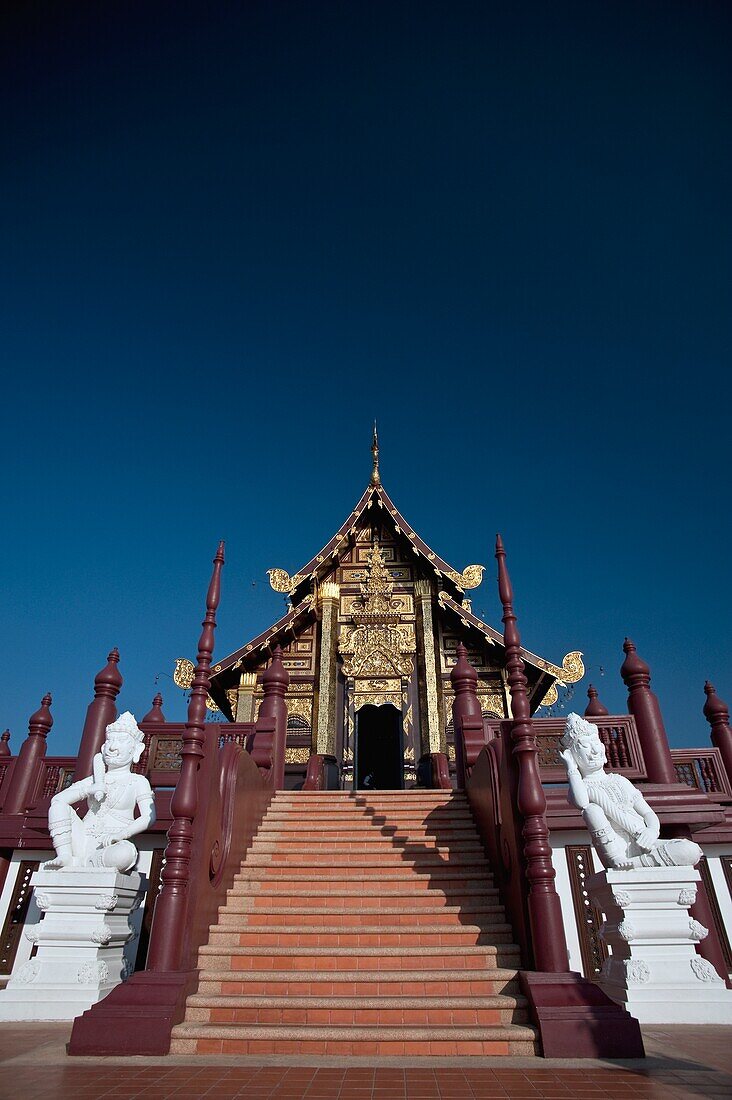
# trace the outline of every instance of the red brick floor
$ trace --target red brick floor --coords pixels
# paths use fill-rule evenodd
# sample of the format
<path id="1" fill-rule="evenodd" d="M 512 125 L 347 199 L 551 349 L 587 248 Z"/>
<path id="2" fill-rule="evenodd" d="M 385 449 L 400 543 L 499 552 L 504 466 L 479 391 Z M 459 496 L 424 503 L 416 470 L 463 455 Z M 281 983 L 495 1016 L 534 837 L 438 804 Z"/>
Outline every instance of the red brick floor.
<path id="1" fill-rule="evenodd" d="M 478 1100 L 497 1097 L 534 1098 L 566 1097 L 599 1100 L 642 1097 L 675 1100 L 705 1097 L 732 1097 L 732 1031 L 722 1027 L 644 1029 L 648 1059 L 631 1063 L 545 1062 L 535 1059 L 474 1059 L 424 1060 L 418 1065 L 388 1058 L 377 1064 L 354 1065 L 354 1059 L 300 1059 L 316 1063 L 292 1065 L 293 1059 L 272 1059 L 265 1065 L 244 1059 L 220 1058 L 212 1065 L 199 1056 L 158 1059 L 68 1059 L 64 1047 L 70 1029 L 64 1025 L 4 1025 L 0 1026 L 0 1099 L 12 1100 L 96 1100 L 100 1098 L 170 1100 L 235 1100 L 379 1100 Z"/>

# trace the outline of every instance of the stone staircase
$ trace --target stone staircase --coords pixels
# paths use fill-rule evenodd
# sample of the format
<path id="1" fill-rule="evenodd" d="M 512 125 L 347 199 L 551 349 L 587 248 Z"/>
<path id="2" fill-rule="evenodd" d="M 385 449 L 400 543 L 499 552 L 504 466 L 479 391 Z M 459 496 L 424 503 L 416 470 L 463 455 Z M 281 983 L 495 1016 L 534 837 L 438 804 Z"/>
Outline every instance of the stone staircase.
<path id="1" fill-rule="evenodd" d="M 520 960 L 464 795 L 452 791 L 411 791 L 359 792 L 277 792 L 199 957 L 199 991 L 188 998 L 185 1020 L 174 1028 L 170 1053 L 381 1055 L 523 1055 L 535 1053 L 536 1032 L 526 1024 L 526 1003 L 518 993 L 517 974 Z"/>

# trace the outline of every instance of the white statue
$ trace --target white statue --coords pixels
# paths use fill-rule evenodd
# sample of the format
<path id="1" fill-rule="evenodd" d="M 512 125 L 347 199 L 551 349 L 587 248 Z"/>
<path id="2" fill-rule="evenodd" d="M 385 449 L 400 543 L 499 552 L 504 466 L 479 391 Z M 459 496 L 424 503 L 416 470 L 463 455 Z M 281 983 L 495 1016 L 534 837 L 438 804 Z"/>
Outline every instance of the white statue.
<path id="1" fill-rule="evenodd" d="M 130 712 L 126 712 L 106 728 L 103 749 L 93 759 L 93 775 L 73 784 L 53 797 L 49 810 L 49 829 L 57 857 L 44 865 L 47 870 L 91 868 L 130 872 L 137 862 L 138 851 L 129 838 L 148 829 L 155 821 L 154 796 L 148 780 L 143 776 L 131 772 L 131 763 L 139 761 L 144 749 L 144 735 Z M 88 813 L 81 819 L 72 807 L 83 798 L 87 799 Z M 140 812 L 135 819 L 135 806 Z"/>
<path id="2" fill-rule="evenodd" d="M 570 802 L 581 811 L 595 848 L 604 867 L 619 870 L 642 867 L 694 866 L 702 856 L 702 849 L 694 842 L 683 839 L 659 840 L 660 820 L 640 793 L 625 776 L 603 770 L 606 762 L 606 752 L 595 725 L 572 712 L 567 719 L 563 736 L 560 740 L 561 758 L 567 770 Z"/>

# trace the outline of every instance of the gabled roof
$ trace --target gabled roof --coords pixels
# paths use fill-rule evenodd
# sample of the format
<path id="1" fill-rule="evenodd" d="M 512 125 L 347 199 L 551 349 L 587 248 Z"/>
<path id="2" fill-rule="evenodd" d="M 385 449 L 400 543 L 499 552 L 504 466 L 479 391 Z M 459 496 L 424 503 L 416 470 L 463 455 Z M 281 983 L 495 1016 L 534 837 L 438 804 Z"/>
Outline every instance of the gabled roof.
<path id="1" fill-rule="evenodd" d="M 385 515 L 392 521 L 395 531 L 404 535 L 416 556 L 422 558 L 427 568 L 431 568 L 438 580 L 445 583 L 449 589 L 462 594 L 466 588 L 478 587 L 483 566 L 471 566 L 461 573 L 434 552 L 406 521 L 382 486 L 372 483 L 367 488 L 346 520 L 320 551 L 294 574 L 290 575 L 280 569 L 270 570 L 270 582 L 276 591 L 289 592 L 295 604 L 302 596 L 303 592 L 308 590 L 310 582 L 329 569 L 349 545 L 349 536 L 355 532 L 359 521 L 367 510 L 373 507 L 383 509 Z"/>

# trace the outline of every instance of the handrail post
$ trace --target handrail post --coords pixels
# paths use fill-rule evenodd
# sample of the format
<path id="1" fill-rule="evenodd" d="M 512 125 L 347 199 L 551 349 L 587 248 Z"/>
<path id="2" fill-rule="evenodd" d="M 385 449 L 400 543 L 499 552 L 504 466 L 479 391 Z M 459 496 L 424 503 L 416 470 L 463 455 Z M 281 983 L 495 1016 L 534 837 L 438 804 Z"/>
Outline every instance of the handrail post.
<path id="1" fill-rule="evenodd" d="M 650 666 L 640 658 L 633 642 L 626 637 L 623 647 L 626 656 L 621 668 L 621 676 L 628 689 L 628 710 L 635 718 L 649 783 L 676 784 L 678 780 L 672 758 L 658 698 L 650 687 Z"/>
<path id="2" fill-rule="evenodd" d="M 482 721 L 482 712 L 477 694 L 478 674 L 467 658 L 467 650 L 463 643 L 459 642 L 456 649 L 457 660 L 450 673 L 450 679 L 455 694 L 452 706 L 457 785 L 459 789 L 465 789 L 469 775 L 469 766 L 463 729 L 463 721 L 473 719 Z"/>
<path id="3" fill-rule="evenodd" d="M 704 715 L 711 728 L 711 743 L 719 750 L 728 779 L 732 786 L 732 729 L 730 725 L 729 709 L 726 703 L 718 696 L 714 687 L 710 681 L 706 681 L 704 689 L 707 698 L 703 710 Z"/>
<path id="4" fill-rule="evenodd" d="M 94 756 L 100 751 L 105 735 L 107 725 L 114 722 L 117 716 L 116 699 L 121 689 L 123 681 L 118 668 L 119 652 L 115 646 L 109 653 L 106 666 L 95 676 L 94 687 L 94 698 L 88 707 L 73 775 L 72 783 L 91 776 Z"/>
<path id="5" fill-rule="evenodd" d="M 224 544 L 222 540 L 213 562 L 214 567 L 207 594 L 206 611 L 198 646 L 198 652 L 181 751 L 181 772 L 171 802 L 172 824 L 169 831 L 162 877 L 162 889 L 156 903 L 148 957 L 148 969 L 154 971 L 171 971 L 179 969 L 188 910 L 193 836 L 199 801 L 198 774 L 205 753 L 206 741 L 206 701 L 208 693 L 216 623 L 216 613 L 220 597 L 220 575 L 224 560 Z"/>
<path id="6" fill-rule="evenodd" d="M 553 867 L 546 814 L 546 800 L 539 771 L 537 743 L 532 730 L 526 678 L 521 653 L 521 641 L 513 608 L 513 593 L 505 560 L 506 556 L 500 534 L 496 541 L 499 595 L 503 606 L 504 640 L 506 652 L 506 666 L 512 703 L 511 738 L 518 769 L 517 806 L 523 818 L 522 837 L 528 887 L 528 907 L 536 970 L 560 974 L 570 969 L 560 901 L 555 886 L 555 871 Z"/>
<path id="7" fill-rule="evenodd" d="M 259 718 L 270 718 L 275 720 L 275 728 L 272 749 L 272 768 L 271 785 L 273 790 L 284 790 L 285 774 L 285 757 L 287 726 L 287 707 L 285 699 L 287 688 L 289 684 L 289 674 L 283 664 L 283 650 L 278 644 L 274 649 L 271 662 L 262 677 L 262 685 L 264 696 L 259 712 Z"/>
<path id="8" fill-rule="evenodd" d="M 20 814 L 24 813 L 34 796 L 38 784 L 39 774 L 46 751 L 47 736 L 53 724 L 53 719 L 49 709 L 53 698 L 47 693 L 42 700 L 40 707 L 29 719 L 29 732 L 19 751 L 14 767 L 10 785 L 4 801 L 3 811 L 5 815 Z"/>

